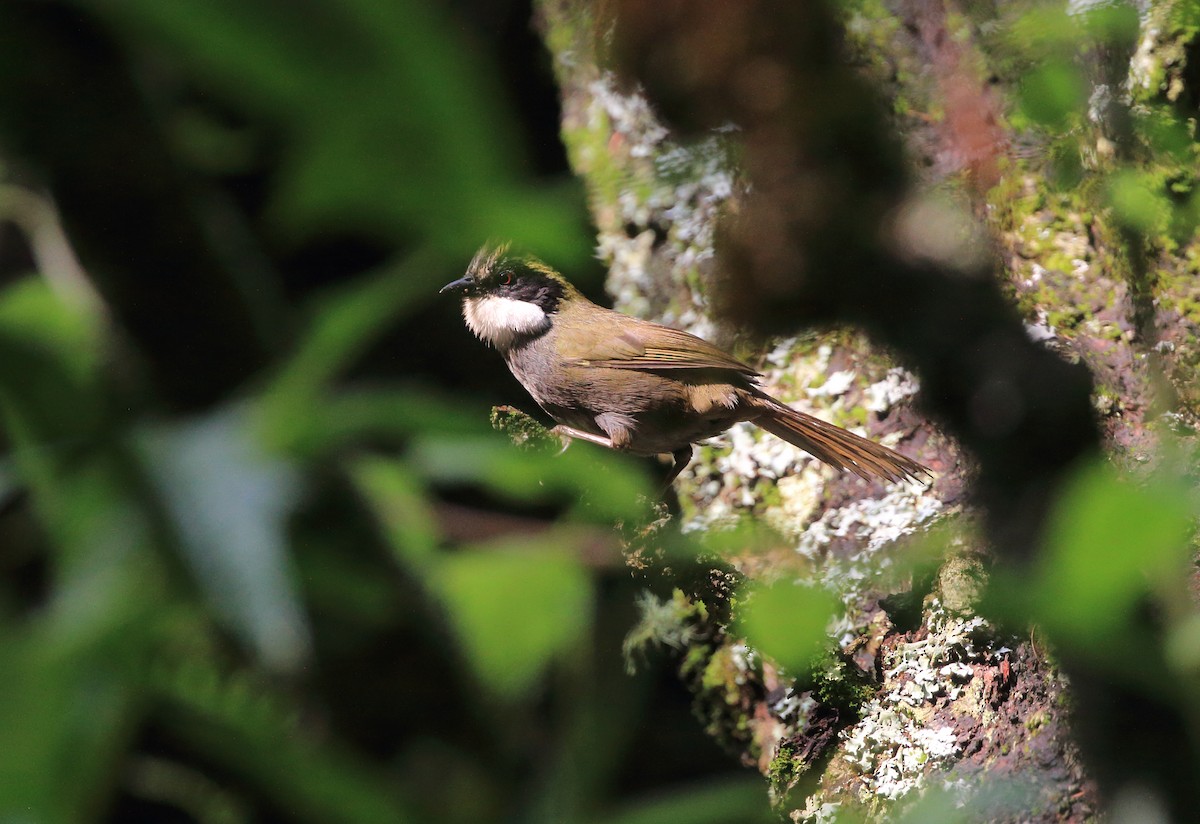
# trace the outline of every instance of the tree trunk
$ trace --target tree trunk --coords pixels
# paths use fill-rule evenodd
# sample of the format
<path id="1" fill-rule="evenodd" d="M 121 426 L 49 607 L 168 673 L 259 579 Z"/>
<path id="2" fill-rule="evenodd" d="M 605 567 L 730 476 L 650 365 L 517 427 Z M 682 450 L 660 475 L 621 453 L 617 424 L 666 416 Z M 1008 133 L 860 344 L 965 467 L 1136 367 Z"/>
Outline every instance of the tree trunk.
<path id="1" fill-rule="evenodd" d="M 840 809 L 878 816 L 968 805 L 981 821 L 1087 821 L 1101 802 L 1068 729 L 1067 708 L 1078 699 L 1036 631 L 1007 632 L 976 612 L 994 557 L 1021 568 L 1035 553 L 1050 500 L 1072 464 L 1095 449 L 1095 413 L 1110 457 L 1127 466 L 1146 460 L 1155 444 L 1154 423 L 1194 421 L 1200 315 L 1189 276 L 1196 256 L 1187 204 L 1156 223 L 1123 219 L 1119 203 L 1098 206 L 1093 179 L 1138 153 L 1121 92 L 1133 56 L 1133 98 L 1195 111 L 1188 67 L 1197 35 L 1167 2 L 1145 10 L 1138 39 L 1110 37 L 1083 62 L 1092 83 L 1092 117 L 1069 130 L 1019 127 L 1039 102 L 1012 103 L 1031 76 L 1021 48 L 997 33 L 1015 30 L 1010 8 L 961 15 L 940 2 L 846 3 L 838 20 L 815 11 L 769 12 L 750 4 L 669 3 L 644 15 L 639 4 L 541 0 L 537 17 L 562 90 L 563 139 L 588 192 L 616 307 L 729 345 L 763 372 L 764 388 L 791 404 L 904 451 L 935 471 L 933 485 L 868 483 L 840 474 L 746 424 L 706 447 L 679 481 L 679 529 L 714 531 L 746 517 L 776 530 L 778 551 L 734 553 L 736 574 L 765 582 L 786 577 L 834 591 L 846 608 L 833 627 L 831 653 L 813 673 L 786 673 L 746 649 L 731 622 L 696 617 L 697 592 L 677 597 L 678 620 L 709 622 L 681 655 L 681 670 L 711 731 L 769 778 L 774 799 L 797 821 L 825 821 Z M 1103 770 L 1112 751 L 1102 741 L 1088 751 L 1108 799 L 1123 801 L 1122 774 Z M 910 561 L 915 550 L 936 544 L 945 551 L 934 568 Z M 1151 785 L 1163 806 L 1182 803 L 1168 781 Z M 1082 714 L 1116 694 L 1088 686 Z M 799 34 L 779 53 L 770 44 L 791 25 Z M 738 332 L 792 332 L 758 343 Z M 845 40 L 822 38 L 831 20 Z"/>

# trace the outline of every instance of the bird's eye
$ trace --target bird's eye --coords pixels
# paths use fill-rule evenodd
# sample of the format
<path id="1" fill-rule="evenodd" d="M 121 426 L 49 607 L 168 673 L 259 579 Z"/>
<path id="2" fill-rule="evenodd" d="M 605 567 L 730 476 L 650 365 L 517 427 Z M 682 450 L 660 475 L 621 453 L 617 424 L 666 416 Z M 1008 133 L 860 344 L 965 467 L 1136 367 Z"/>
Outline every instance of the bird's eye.
<path id="1" fill-rule="evenodd" d="M 500 281 L 502 285 L 510 285 L 512 281 L 512 273 L 505 271 L 500 276 Z"/>

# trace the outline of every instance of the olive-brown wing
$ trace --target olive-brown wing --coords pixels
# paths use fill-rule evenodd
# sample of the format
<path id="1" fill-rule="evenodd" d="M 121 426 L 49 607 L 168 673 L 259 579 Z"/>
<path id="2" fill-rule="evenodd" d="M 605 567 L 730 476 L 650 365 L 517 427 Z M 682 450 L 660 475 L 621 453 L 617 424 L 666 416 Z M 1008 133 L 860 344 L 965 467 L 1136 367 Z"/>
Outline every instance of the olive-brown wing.
<path id="1" fill-rule="evenodd" d="M 704 369 L 730 370 L 747 376 L 758 376 L 757 371 L 710 343 L 692 334 L 661 325 L 625 316 L 609 310 L 602 315 L 594 313 L 587 319 L 590 334 L 572 336 L 571 342 L 560 339 L 560 354 L 566 359 L 580 365 L 639 370 Z"/>

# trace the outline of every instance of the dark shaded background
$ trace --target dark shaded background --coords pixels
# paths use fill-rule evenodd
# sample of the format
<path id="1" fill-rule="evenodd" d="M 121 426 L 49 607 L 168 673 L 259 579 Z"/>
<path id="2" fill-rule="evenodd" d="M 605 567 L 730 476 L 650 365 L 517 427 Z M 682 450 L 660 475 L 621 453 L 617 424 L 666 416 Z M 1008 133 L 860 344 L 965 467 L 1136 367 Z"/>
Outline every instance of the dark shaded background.
<path id="1" fill-rule="evenodd" d="M 590 516 L 570 471 L 552 488 L 513 487 L 491 467 L 504 440 L 487 432 L 487 411 L 498 402 L 532 406 L 498 358 L 466 333 L 455 301 L 436 295 L 484 241 L 511 238 L 562 266 L 594 297 L 603 297 L 581 187 L 570 176 L 559 137 L 556 89 L 526 2 L 281 3 L 15 2 L 0 7 L 0 168 L 6 188 L 53 205 L 91 285 L 48 290 L 29 278 L 39 265 L 26 218 L 0 220 L 0 277 L 7 295 L 29 290 L 32 309 L 12 298 L 3 333 L 6 481 L 0 520 L 0 654 L 6 674 L 0 812 L 40 821 L 367 821 L 592 820 L 658 793 L 668 821 L 676 789 L 703 778 L 702 794 L 678 793 L 679 809 L 703 806 L 702 820 L 740 820 L 762 786 L 705 734 L 689 713 L 689 697 L 663 661 L 626 676 L 619 643 L 635 620 L 635 582 L 617 555 L 610 511 Z M 497 689 L 456 641 L 453 612 L 439 598 L 438 572 L 403 562 L 409 543 L 486 564 L 490 542 L 512 535 L 503 558 L 529 540 L 549 542 L 586 581 L 581 633 L 531 654 L 533 678 Z M 401 487 L 396 518 L 374 507 L 354 471 L 366 461 Z M 204 543 L 203 529 L 238 520 L 241 503 L 249 520 L 269 526 L 261 541 Z M 561 522 L 577 524 L 573 538 L 542 537 Z M 641 465 L 620 463 L 617 472 L 640 484 Z M 281 515 L 258 496 L 286 501 Z"/>

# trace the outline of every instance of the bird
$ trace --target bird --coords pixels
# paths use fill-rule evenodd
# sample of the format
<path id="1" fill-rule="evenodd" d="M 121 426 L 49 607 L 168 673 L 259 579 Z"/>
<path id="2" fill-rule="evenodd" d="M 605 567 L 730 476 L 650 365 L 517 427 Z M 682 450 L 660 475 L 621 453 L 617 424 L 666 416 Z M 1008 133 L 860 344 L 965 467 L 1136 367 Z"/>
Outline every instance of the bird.
<path id="1" fill-rule="evenodd" d="M 748 421 L 829 465 L 866 479 L 879 478 L 894 482 L 932 476 L 923 465 L 895 451 L 791 407 L 766 393 L 759 384 L 760 373 L 716 346 L 687 332 L 622 314 L 592 302 L 551 267 L 532 256 L 510 253 L 508 246 L 484 247 L 473 257 L 464 276 L 445 285 L 439 293 L 460 293 L 465 326 L 481 340 L 499 351 L 514 376 L 555 423 L 553 434 L 641 456 L 670 454 L 674 462 L 663 488 L 667 488 L 691 461 L 696 443 L 723 433 L 737 422 Z"/>

